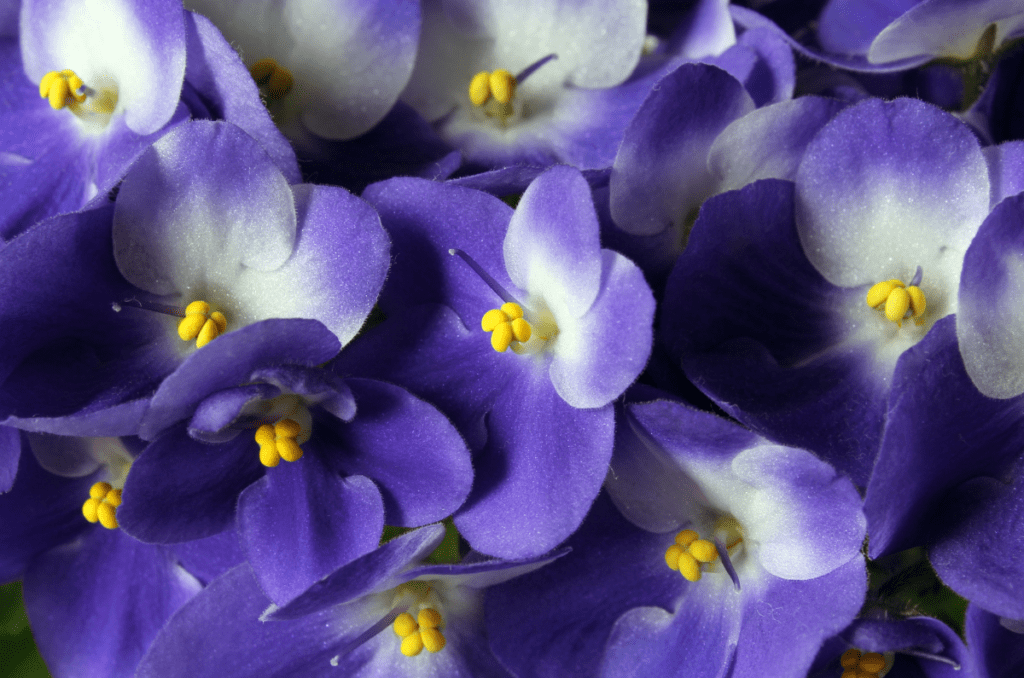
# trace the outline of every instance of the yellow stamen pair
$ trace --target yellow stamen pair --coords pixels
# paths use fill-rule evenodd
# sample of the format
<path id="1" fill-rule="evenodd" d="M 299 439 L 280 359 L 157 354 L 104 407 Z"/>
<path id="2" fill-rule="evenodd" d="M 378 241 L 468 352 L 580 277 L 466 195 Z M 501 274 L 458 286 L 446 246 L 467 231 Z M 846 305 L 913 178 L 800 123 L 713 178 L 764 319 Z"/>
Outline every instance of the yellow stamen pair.
<path id="1" fill-rule="evenodd" d="M 264 58 L 254 63 L 250 68 L 250 73 L 259 88 L 263 90 L 269 99 L 276 100 L 284 98 L 292 89 L 294 82 L 292 74 L 272 58 Z"/>
<path id="2" fill-rule="evenodd" d="M 501 104 L 508 104 L 514 96 L 517 84 L 516 78 L 508 71 L 504 69 L 498 69 L 492 72 L 483 71 L 476 74 L 471 80 L 468 90 L 469 97 L 474 106 L 482 106 L 493 96 L 495 100 Z"/>
<path id="3" fill-rule="evenodd" d="M 687 529 L 679 532 L 675 537 L 675 543 L 666 550 L 665 557 L 666 563 L 670 569 L 678 571 L 689 581 L 694 582 L 701 580 L 702 573 L 700 567 L 701 563 L 711 563 L 718 558 L 717 549 L 711 541 L 699 538 L 699 534 L 695 531 Z"/>
<path id="4" fill-rule="evenodd" d="M 54 110 L 59 110 L 71 103 L 81 103 L 85 102 L 87 95 L 79 90 L 83 88 L 84 84 L 80 77 L 73 71 L 69 69 L 58 71 L 51 71 L 42 77 L 39 88 L 40 97 L 48 99 L 51 106 Z"/>
<path id="5" fill-rule="evenodd" d="M 444 624 L 441 614 L 433 608 L 425 608 L 420 610 L 416 618 L 407 612 L 400 614 L 393 623 L 393 630 L 402 640 L 400 648 L 402 654 L 409 657 L 416 656 L 425 648 L 432 653 L 438 652 L 445 647 L 446 641 L 439 628 Z"/>
<path id="6" fill-rule="evenodd" d="M 885 304 L 884 312 L 887 319 L 902 328 L 902 322 L 909 311 L 918 326 L 925 321 L 919 317 L 925 312 L 926 306 L 925 296 L 922 290 L 915 285 L 907 286 L 901 281 L 896 279 L 880 282 L 871 287 L 866 296 L 866 303 L 872 308 L 877 308 Z"/>
<path id="7" fill-rule="evenodd" d="M 116 509 L 121 503 L 121 489 L 115 489 L 107 482 L 96 482 L 90 489 L 90 498 L 83 504 L 82 513 L 87 520 L 92 523 L 98 522 L 107 529 L 115 529 L 119 526 L 116 517 Z"/>
<path id="8" fill-rule="evenodd" d="M 204 301 L 195 301 L 186 306 L 186 317 L 178 324 L 178 334 L 183 341 L 196 340 L 196 347 L 201 348 L 218 336 L 226 331 L 227 324 L 226 317 L 219 311 L 210 312 L 210 305 Z"/>
<path id="9" fill-rule="evenodd" d="M 529 322 L 524 319 L 522 307 L 514 302 L 504 303 L 499 309 L 491 309 L 484 314 L 481 320 L 481 326 L 484 331 L 491 332 L 491 344 L 495 351 L 503 352 L 512 344 L 513 340 L 523 343 L 529 340 L 532 335 L 532 328 Z"/>
<path id="10" fill-rule="evenodd" d="M 304 454 L 296 439 L 302 432 L 302 426 L 293 419 L 283 419 L 273 425 L 266 424 L 259 427 L 255 434 L 255 440 L 260 446 L 259 454 L 261 463 L 267 467 L 274 467 L 278 465 L 281 459 L 290 462 L 298 461 Z"/>
<path id="11" fill-rule="evenodd" d="M 856 649 L 851 648 L 842 654 L 840 661 L 841 666 L 844 670 L 840 678 L 877 678 L 880 672 L 885 668 L 887 663 L 882 654 L 873 652 L 863 653 Z"/>

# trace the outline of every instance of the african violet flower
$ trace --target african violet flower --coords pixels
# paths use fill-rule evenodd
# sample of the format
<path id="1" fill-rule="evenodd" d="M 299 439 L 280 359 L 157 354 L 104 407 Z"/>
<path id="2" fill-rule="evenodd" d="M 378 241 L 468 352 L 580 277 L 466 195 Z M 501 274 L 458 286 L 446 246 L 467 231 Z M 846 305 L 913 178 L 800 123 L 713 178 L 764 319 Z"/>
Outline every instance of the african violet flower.
<path id="1" fill-rule="evenodd" d="M 175 547 L 142 544 L 116 528 L 114 500 L 123 479 L 137 445 L 115 438 L 91 439 L 21 434 L 28 441 L 16 483 L 10 492 L 0 496 L 0 539 L 2 558 L 0 581 L 22 576 L 25 605 L 39 649 L 54 676 L 128 677 L 170 615 L 202 588 L 202 577 L 214 576 L 242 558 L 229 536 Z M 95 506 L 103 504 L 110 510 L 96 523 Z M 35 458 L 61 472 L 57 476 L 41 468 Z M 197 565 L 195 573 L 182 565 Z"/>
<path id="2" fill-rule="evenodd" d="M 663 329 L 667 341 L 693 381 L 738 419 L 785 442 L 814 450 L 865 485 L 881 438 L 889 390 L 901 378 L 900 357 L 943 318 L 958 311 L 957 292 L 965 251 L 990 210 L 990 168 L 972 132 L 952 116 L 920 102 L 902 99 L 891 102 L 869 100 L 840 112 L 811 140 L 796 172 L 795 182 L 763 181 L 705 202 L 686 251 L 679 259 L 668 283 Z M 992 176 L 1001 176 L 1006 166 L 998 155 L 990 155 Z"/>
<path id="3" fill-rule="evenodd" d="M 6 91 L 10 88 L 10 98 L 5 98 L 4 135 L 5 214 L 0 230 L 0 237 L 8 238 L 47 216 L 81 208 L 94 196 L 105 194 L 120 180 L 131 161 L 169 125 L 182 120 L 186 112 L 178 106 L 186 65 L 186 31 L 182 6 L 170 0 L 102 2 L 95 0 L 24 0 L 21 7 L 20 48 L 11 41 L 2 40 Z"/>
<path id="4" fill-rule="evenodd" d="M 415 67 L 402 98 L 438 129 L 441 136 L 460 149 L 471 164 L 493 167 L 519 163 L 546 165 L 563 162 L 586 168 L 608 167 L 623 128 L 653 83 L 645 81 L 611 90 L 625 81 L 638 63 L 644 35 L 645 3 L 639 0 L 590 0 L 562 6 L 543 1 L 512 4 L 498 0 L 423 0 L 424 21 Z"/>
<path id="5" fill-rule="evenodd" d="M 856 489 L 829 466 L 806 451 L 779 446 L 718 417 L 665 400 L 627 406 L 616 430 L 616 446 L 606 485 L 613 504 L 601 497 L 579 531 L 568 540 L 571 553 L 542 570 L 488 591 L 488 627 L 496 655 L 519 676 L 582 675 L 619 676 L 684 675 L 692 678 L 761 676 L 769 665 L 773 676 L 804 677 L 822 641 L 848 625 L 862 604 L 866 582 L 863 559 L 859 554 L 865 523 Z"/>
<path id="6" fill-rule="evenodd" d="M 4 289 L 11 292 L 1 313 L 18 327 L 5 335 L 3 414 L 17 416 L 17 426 L 62 433 L 127 435 L 139 432 L 139 416 L 161 380 L 189 358 L 197 359 L 210 377 L 226 379 L 225 372 L 245 377 L 253 368 L 238 356 L 277 356 L 278 362 L 314 365 L 330 359 L 358 330 L 374 303 L 388 267 L 388 239 L 371 207 L 340 188 L 305 185 L 292 186 L 254 139 L 229 123 L 203 121 L 181 126 L 146 150 L 121 185 L 111 224 L 110 207 L 54 219 L 28 231 L 2 250 Z M 121 423 L 71 429 L 34 420 L 85 416 L 119 416 Z M 161 428 L 192 414 L 186 411 L 167 421 L 158 409 L 151 412 L 142 436 L 152 438 Z M 165 387 L 166 398 L 188 397 L 189 389 L 179 380 Z M 68 309 L 36 319 L 23 317 L 31 306 Z M 57 378 L 71 387 L 55 395 L 47 383 Z M 294 318 L 259 326 L 259 321 L 273 318 Z M 231 338 L 231 332 L 252 328 L 244 337 Z"/>
<path id="7" fill-rule="evenodd" d="M 162 631 L 138 669 L 137 678 L 148 678 L 184 671 L 196 676 L 243 676 L 342 675 L 356 677 L 441 675 L 454 678 L 506 678 L 510 675 L 490 652 L 483 624 L 483 601 L 485 589 L 536 569 L 553 560 L 552 556 L 517 562 L 487 560 L 471 553 L 459 564 L 433 565 L 422 562 L 441 542 L 445 530 L 437 524 L 403 535 L 333 572 L 283 608 L 271 605 L 245 563 L 227 572 L 181 610 Z"/>
<path id="8" fill-rule="evenodd" d="M 258 8 L 245 1 L 188 0 L 185 5 L 209 17 L 241 53 L 244 62 L 261 88 L 277 124 L 291 139 L 314 147 L 317 139 L 309 134 L 326 139 L 350 139 L 368 131 L 389 112 L 412 73 L 420 25 L 419 0 L 294 0 L 264 4 Z"/>
<path id="9" fill-rule="evenodd" d="M 474 489 L 465 507 L 455 514 L 455 523 L 476 551 L 503 557 L 527 557 L 544 553 L 566 538 L 579 524 L 600 487 L 611 452 L 614 418 L 612 403 L 639 374 L 648 358 L 654 301 L 640 271 L 626 257 L 600 247 L 597 222 L 588 186 L 577 170 L 556 166 L 538 177 L 525 192 L 516 211 L 491 196 L 469 189 L 412 179 L 395 179 L 368 187 L 363 197 L 376 207 L 392 237 L 395 263 L 379 303 L 389 319 L 343 351 L 334 369 L 341 374 L 366 374 L 398 383 L 436 405 L 452 419 L 476 452 Z"/>

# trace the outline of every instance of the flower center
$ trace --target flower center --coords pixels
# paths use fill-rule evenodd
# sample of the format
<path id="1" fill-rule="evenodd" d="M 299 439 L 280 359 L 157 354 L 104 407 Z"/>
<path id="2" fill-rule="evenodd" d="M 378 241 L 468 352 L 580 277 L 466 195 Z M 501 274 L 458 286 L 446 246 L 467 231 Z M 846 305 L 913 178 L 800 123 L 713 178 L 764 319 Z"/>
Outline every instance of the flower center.
<path id="1" fill-rule="evenodd" d="M 443 625 L 443 617 L 435 608 L 426 607 L 419 610 L 415 618 L 408 612 L 404 612 L 398 615 L 393 624 L 393 629 L 396 635 L 401 638 L 400 650 L 402 654 L 409 657 L 416 656 L 425 648 L 432 653 L 438 652 L 445 647 L 446 641 L 440 629 Z"/>
<path id="2" fill-rule="evenodd" d="M 918 286 L 923 275 L 919 266 L 917 272 L 909 284 L 904 284 L 900 279 L 893 279 L 877 283 L 870 288 L 866 296 L 866 304 L 872 308 L 882 308 L 887 319 L 901 327 L 904 319 L 914 317 L 916 325 L 921 325 L 926 321 L 920 317 L 924 314 L 926 307 L 926 301 L 924 293 Z"/>
<path id="3" fill-rule="evenodd" d="M 191 302 L 185 309 L 185 317 L 178 323 L 178 335 L 184 341 L 196 340 L 196 347 L 201 348 L 226 331 L 227 325 L 226 317 L 220 311 L 212 311 L 209 303 L 200 300 Z"/>
<path id="4" fill-rule="evenodd" d="M 292 89 L 294 80 L 290 71 L 280 65 L 272 58 L 265 58 L 255 62 L 250 68 L 250 73 L 260 90 L 271 100 L 279 100 L 285 97 Z"/>
<path id="5" fill-rule="evenodd" d="M 90 496 L 82 506 L 82 513 L 87 520 L 92 523 L 98 522 L 104 527 L 112 530 L 117 528 L 116 509 L 121 503 L 121 489 L 112 487 L 108 482 L 96 482 L 90 489 Z"/>
<path id="6" fill-rule="evenodd" d="M 690 582 L 698 582 L 706 570 L 706 566 L 715 563 L 723 552 L 726 559 L 743 541 L 738 522 L 730 518 L 722 518 L 717 522 L 715 531 L 719 538 L 725 537 L 718 544 L 700 537 L 699 533 L 691 529 L 685 529 L 677 533 L 673 544 L 665 551 L 665 563 L 671 569 L 677 571 Z M 722 564 L 732 577 L 734 573 L 731 562 Z"/>
<path id="7" fill-rule="evenodd" d="M 515 112 L 512 103 L 518 82 L 515 76 L 505 69 L 498 69 L 492 72 L 483 71 L 478 73 L 471 79 L 468 89 L 468 95 L 471 102 L 475 107 L 481 108 L 488 117 L 497 118 L 504 125 Z"/>
<path id="8" fill-rule="evenodd" d="M 840 665 L 844 670 L 840 678 L 879 678 L 892 667 L 891 657 L 888 661 L 881 653 L 871 652 L 863 653 L 857 649 L 851 648 L 842 654 L 840 658 Z"/>
<path id="9" fill-rule="evenodd" d="M 66 108 L 81 119 L 98 122 L 101 126 L 105 126 L 118 101 L 117 87 L 113 84 L 95 89 L 86 86 L 83 81 L 73 70 L 65 69 L 61 71 L 52 71 L 44 75 L 40 82 L 39 89 L 40 96 L 47 99 L 54 110 Z"/>
<path id="10" fill-rule="evenodd" d="M 261 415 L 257 421 L 276 423 L 262 423 L 255 432 L 255 440 L 260 446 L 259 456 L 262 464 L 267 467 L 276 467 L 282 459 L 289 462 L 297 461 L 304 455 L 300 445 L 311 438 L 312 418 L 302 398 L 294 394 L 285 394 L 260 403 Z"/>

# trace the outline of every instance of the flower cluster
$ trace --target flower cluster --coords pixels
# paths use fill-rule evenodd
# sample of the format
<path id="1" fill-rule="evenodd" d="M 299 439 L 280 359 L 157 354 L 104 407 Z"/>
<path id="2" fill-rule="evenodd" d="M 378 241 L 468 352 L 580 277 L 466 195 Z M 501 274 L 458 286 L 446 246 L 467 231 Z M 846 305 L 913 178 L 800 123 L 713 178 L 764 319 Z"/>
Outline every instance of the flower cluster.
<path id="1" fill-rule="evenodd" d="M 0 583 L 20 581 L 37 647 L 54 677 L 333 676 L 805 678 L 903 676 L 1009 678 L 1024 672 L 1024 43 L 1024 11 L 1019 0 L 750 0 L 279 0 L 10 0 L 1 12 L 0 251 Z"/>

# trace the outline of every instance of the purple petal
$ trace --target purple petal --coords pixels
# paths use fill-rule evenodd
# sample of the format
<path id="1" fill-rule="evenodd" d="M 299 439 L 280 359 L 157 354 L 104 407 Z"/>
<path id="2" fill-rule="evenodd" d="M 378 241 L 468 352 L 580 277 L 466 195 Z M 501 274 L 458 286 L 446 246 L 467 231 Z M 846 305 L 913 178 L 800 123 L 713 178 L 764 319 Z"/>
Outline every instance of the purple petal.
<path id="1" fill-rule="evenodd" d="M 611 181 L 611 211 L 616 224 L 633 235 L 652 235 L 672 226 L 680 229 L 693 209 L 716 190 L 707 169 L 707 154 L 716 137 L 731 122 L 754 109 L 754 104 L 739 82 L 722 70 L 702 64 L 685 64 L 661 79 L 640 109 L 626 132 L 613 166 Z M 694 90 L 704 93 L 701 97 L 692 97 Z"/>
<path id="2" fill-rule="evenodd" d="M 132 675 L 135 667 L 160 629 L 171 615 L 201 589 L 199 582 L 180 567 L 167 548 L 143 544 L 118 531 L 109 531 L 95 524 L 80 540 L 48 552 L 37 559 L 26 573 L 24 581 L 25 603 L 36 641 L 51 671 L 58 675 L 77 675 L 89 678 Z"/>
<path id="3" fill-rule="evenodd" d="M 683 19 L 672 38 L 670 50 L 689 59 L 696 59 L 720 54 L 736 43 L 736 31 L 728 10 L 728 0 L 698 0 Z"/>
<path id="4" fill-rule="evenodd" d="M 265 476 L 242 492 L 238 500 L 238 526 L 245 551 L 263 591 L 278 605 L 289 602 L 317 581 L 347 563 L 373 550 L 379 542 L 384 524 L 384 506 L 378 490 L 371 480 L 361 476 L 341 477 L 323 462 L 325 451 L 314 439 L 306 443 L 303 458 L 293 463 L 288 462 L 267 471 Z"/>
<path id="5" fill-rule="evenodd" d="M 237 532 L 233 526 L 223 532 L 202 539 L 171 545 L 171 549 L 183 568 L 202 582 L 206 584 L 245 560 L 245 555 L 241 547 Z"/>
<path id="6" fill-rule="evenodd" d="M 187 50 L 186 81 L 201 94 L 216 116 L 236 125 L 258 141 L 290 183 L 300 183 L 301 178 L 294 150 L 274 124 L 261 99 L 255 82 L 235 51 L 216 27 L 204 16 L 186 11 Z"/>
<path id="7" fill-rule="evenodd" d="M 1012 678 L 1024 672 L 1024 635 L 1013 632 L 1001 625 L 998 617 L 987 612 L 977 604 L 970 604 L 967 609 L 966 618 L 966 634 L 967 642 L 977 663 L 978 678 Z"/>
<path id="8" fill-rule="evenodd" d="M 821 13 L 818 26 L 818 38 L 824 49 L 838 54 L 851 55 L 867 55 L 872 42 L 884 28 L 913 6 L 918 4 L 923 0 L 891 0 L 884 2 L 865 2 L 861 0 L 830 0 Z"/>
<path id="9" fill-rule="evenodd" d="M 412 527 L 440 520 L 452 514 L 464 501 L 472 486 L 473 471 L 468 451 L 461 437 L 448 420 L 432 406 L 399 387 L 378 381 L 353 378 L 345 381 L 352 389 L 358 408 L 357 416 L 350 422 L 330 427 L 325 439 L 330 441 L 328 463 L 348 475 L 361 475 L 372 479 L 380 488 L 389 525 Z"/>
<path id="10" fill-rule="evenodd" d="M 338 338 L 318 321 L 301 319 L 273 319 L 256 323 L 228 333 L 196 351 L 160 385 L 143 420 L 139 435 L 146 439 L 152 439 L 168 426 L 189 416 L 197 405 L 208 395 L 218 390 L 247 381 L 254 370 L 265 365 L 288 364 L 311 366 L 326 362 L 340 350 Z"/>
<path id="11" fill-rule="evenodd" d="M 486 554 L 509 559 L 526 558 L 545 553 L 567 538 L 579 525 L 597 494 L 606 474 L 613 441 L 614 413 L 611 406 L 589 410 L 574 409 L 559 397 L 544 374 L 525 370 L 500 393 L 488 420 L 489 444 L 474 458 L 476 475 L 473 491 L 467 503 L 456 515 L 455 524 L 474 549 Z"/>
<path id="12" fill-rule="evenodd" d="M 165 432 L 146 448 L 134 462 L 125 483 L 122 503 L 117 514 L 121 529 L 141 540 L 152 543 L 170 543 L 194 540 L 220 533 L 233 524 L 237 499 L 240 492 L 261 477 L 265 470 L 258 460 L 258 446 L 252 438 L 241 435 L 231 441 L 215 445 L 199 442 L 189 437 L 182 425 Z"/>
<path id="13" fill-rule="evenodd" d="M 0 426 L 0 494 L 10 491 L 14 483 L 17 472 L 22 447 L 21 436 L 17 429 L 4 426 Z"/>
<path id="14" fill-rule="evenodd" d="M 789 100 L 793 97 L 796 77 L 793 52 L 789 44 L 774 31 L 766 28 L 753 28 L 743 32 L 737 44 L 718 57 L 703 59 L 705 63 L 722 68 L 743 84 L 757 106 Z"/>
<path id="15" fill-rule="evenodd" d="M 986 396 L 996 398 L 1012 398 L 1024 392 L 1024 355 L 1021 351 L 1024 328 L 1024 279 L 1020 263 L 1024 253 L 1024 239 L 1020 232 L 1020 221 L 1024 212 L 1024 194 L 1005 200 L 996 206 L 980 228 L 965 257 L 959 292 L 960 309 L 957 316 L 957 337 L 964 363 L 973 383 Z"/>
<path id="16" fill-rule="evenodd" d="M 991 186 L 991 196 L 990 203 L 993 208 L 1005 198 L 1016 195 L 1024 190 L 1024 142 L 1016 141 L 1011 141 L 995 146 L 988 146 L 982 149 L 989 166 L 989 171 Z"/>
<path id="17" fill-rule="evenodd" d="M 282 391 L 275 386 L 264 383 L 253 383 L 233 388 L 229 388 L 212 394 L 200 403 L 188 425 L 188 434 L 195 439 L 207 443 L 227 442 L 237 436 L 241 432 L 236 429 L 225 430 L 238 418 L 242 409 L 249 404 L 254 404 L 262 400 L 268 400 L 279 395 Z"/>
<path id="18" fill-rule="evenodd" d="M 797 221 L 801 242 L 809 260 L 833 284 L 851 287 L 896 278 L 908 280 L 919 266 L 923 267 L 925 290 L 930 286 L 941 294 L 929 294 L 929 313 L 941 317 L 957 310 L 952 294 L 958 282 L 964 252 L 989 210 L 988 169 L 975 136 L 963 123 L 939 109 L 916 100 L 900 99 L 890 102 L 870 99 L 840 112 L 809 145 L 797 174 Z"/>

